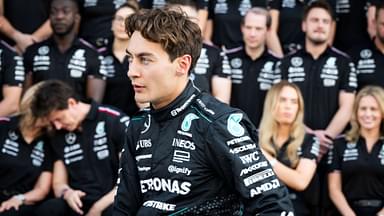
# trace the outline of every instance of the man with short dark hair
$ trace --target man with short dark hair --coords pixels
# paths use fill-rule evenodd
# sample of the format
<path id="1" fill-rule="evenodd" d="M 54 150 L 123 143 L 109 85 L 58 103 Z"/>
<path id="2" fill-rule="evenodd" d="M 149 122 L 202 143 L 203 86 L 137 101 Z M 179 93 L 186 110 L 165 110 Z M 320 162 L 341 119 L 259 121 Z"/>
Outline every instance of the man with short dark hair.
<path id="1" fill-rule="evenodd" d="M 35 93 L 31 103 L 31 109 L 34 116 L 38 118 L 45 118 L 49 120 L 56 130 L 52 142 L 52 148 L 54 152 L 53 187 L 55 199 L 51 199 L 42 204 L 37 211 L 37 215 L 48 216 L 91 215 L 112 215 L 112 206 L 117 178 L 120 151 L 123 145 L 126 128 L 129 118 L 114 108 L 100 105 L 95 102 L 89 103 L 82 102 L 71 87 L 63 82 L 54 80 L 44 82 Z"/>
<path id="2" fill-rule="evenodd" d="M 128 18 L 126 26 L 130 41 L 126 50 L 131 64 L 128 73 L 135 91 L 135 99 L 139 102 L 150 102 L 151 108 L 132 118 L 127 133 L 127 140 L 121 160 L 120 178 L 114 208 L 114 215 L 225 215 L 293 215 L 292 208 L 286 189 L 276 177 L 270 165 L 260 151 L 254 126 L 242 111 L 230 107 L 220 102 L 208 94 L 201 92 L 188 81 L 188 75 L 199 57 L 202 44 L 201 32 L 198 26 L 181 13 L 171 10 L 153 9 L 155 10 L 142 10 Z"/>
<path id="3" fill-rule="evenodd" d="M 33 45 L 28 48 L 24 56 L 25 64 L 27 75 L 26 87 L 43 80 L 58 79 L 64 81 L 74 88 L 77 93 L 83 98 L 91 98 L 99 102 L 102 100 L 105 86 L 105 72 L 102 66 L 102 58 L 91 45 L 81 39 L 77 38 L 77 30 L 80 20 L 78 4 L 76 0 L 53 0 L 51 3 L 49 19 L 53 30 L 53 36 L 49 39 Z"/>

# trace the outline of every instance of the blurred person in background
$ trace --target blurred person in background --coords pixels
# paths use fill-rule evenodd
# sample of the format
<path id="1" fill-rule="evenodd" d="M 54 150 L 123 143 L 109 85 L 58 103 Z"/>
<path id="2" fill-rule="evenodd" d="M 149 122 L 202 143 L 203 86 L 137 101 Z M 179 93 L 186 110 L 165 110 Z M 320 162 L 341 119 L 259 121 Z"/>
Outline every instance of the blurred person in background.
<path id="1" fill-rule="evenodd" d="M 353 109 L 353 114 L 351 120 L 351 127 L 344 137 L 337 139 L 329 156 L 328 162 L 330 171 L 328 175 L 330 197 L 337 210 L 333 215 L 363 216 L 379 216 L 384 215 L 384 209 L 383 205 L 384 197 L 384 129 L 383 125 L 384 111 L 384 90 L 378 86 L 366 86 L 357 94 Z"/>
<path id="2" fill-rule="evenodd" d="M 268 92 L 264 105 L 264 110 L 263 115 L 259 129 L 259 134 L 260 146 L 264 154 L 271 164 L 277 176 L 288 188 L 289 192 L 289 196 L 294 206 L 294 211 L 296 216 L 311 216 L 316 215 L 316 210 L 319 201 L 317 196 L 314 195 L 318 193 L 319 182 L 316 173 L 317 162 L 319 159 L 319 143 L 316 137 L 305 132 L 304 117 L 304 102 L 299 89 L 296 85 L 282 80 L 280 83 L 274 85 Z"/>
<path id="3" fill-rule="evenodd" d="M 128 59 L 126 52 L 126 48 L 128 45 L 129 39 L 128 35 L 125 31 L 125 21 L 128 16 L 134 13 L 139 9 L 136 0 L 129 0 L 117 9 L 112 22 L 112 27 L 113 37 L 109 40 L 112 42 L 107 45 L 107 49 L 102 52 L 104 64 L 103 64 L 106 76 L 106 86 L 102 104 L 111 105 L 121 110 L 126 114 L 130 116 L 137 112 L 139 109 L 134 98 L 134 92 L 131 81 L 128 77 L 127 74 L 129 66 Z"/>
<path id="4" fill-rule="evenodd" d="M 85 41 L 77 37 L 77 31 L 76 27 L 80 21 L 80 15 L 77 0 L 52 0 L 49 19 L 54 32 L 52 37 L 47 40 L 40 42 L 29 47 L 24 55 L 24 61 L 27 75 L 26 78 L 26 88 L 33 84 L 44 80 L 55 79 L 62 80 L 72 86 L 75 90 L 83 99 L 87 98 L 91 98 L 99 102 L 102 102 L 105 85 L 105 72 L 102 66 L 102 57 Z"/>
<path id="5" fill-rule="evenodd" d="M 27 47 L 31 45 L 42 41 L 50 37 L 52 33 L 52 29 L 50 25 L 49 16 L 49 8 L 51 0 L 0 0 L 0 38 L 13 46 L 20 55 L 24 53 Z"/>
<path id="6" fill-rule="evenodd" d="M 9 46 L 6 42 L 0 40 L 0 84 L 1 88 L 0 95 L 0 116 L 9 116 L 15 114 L 19 109 L 19 105 L 20 99 L 22 92 L 23 85 L 25 78 L 25 71 L 22 57 L 17 54 L 13 48 Z"/>
<path id="7" fill-rule="evenodd" d="M 29 216 L 33 215 L 36 208 L 47 196 L 50 192 L 52 181 L 52 151 L 46 131 L 49 123 L 42 118 L 35 118 L 32 114 L 30 107 L 31 100 L 33 99 L 34 92 L 40 87 L 41 83 L 39 83 L 29 89 L 25 93 L 20 104 L 20 113 L 12 117 L 1 117 L 0 120 L 0 206 L 0 216 L 10 216 L 14 215 L 21 216 Z"/>
<path id="8" fill-rule="evenodd" d="M 54 127 L 55 133 L 52 139 L 52 148 L 54 153 L 53 176 L 53 189 L 55 197 L 46 201 L 35 211 L 38 216 L 62 216 L 83 215 L 92 216 L 99 215 L 108 216 L 112 215 L 113 196 L 115 192 L 115 186 L 117 179 L 120 153 L 125 139 L 125 131 L 130 118 L 113 107 L 101 105 L 93 101 L 89 103 L 80 100 L 75 91 L 66 83 L 56 80 L 51 80 L 43 83 L 35 93 L 31 105 L 32 114 L 37 118 L 47 119 Z"/>
<path id="9" fill-rule="evenodd" d="M 271 24 L 271 18 L 267 10 L 258 6 L 247 11 L 241 23 L 241 33 L 242 31 L 244 45 L 226 52 L 230 63 L 232 87 L 231 100 L 230 105 L 234 107 L 239 108 L 245 112 L 257 128 L 259 125 L 263 111 L 263 106 L 266 93 L 276 81 L 279 77 L 275 72 L 276 66 L 280 59 L 271 52 L 267 47 L 266 43 Z"/>

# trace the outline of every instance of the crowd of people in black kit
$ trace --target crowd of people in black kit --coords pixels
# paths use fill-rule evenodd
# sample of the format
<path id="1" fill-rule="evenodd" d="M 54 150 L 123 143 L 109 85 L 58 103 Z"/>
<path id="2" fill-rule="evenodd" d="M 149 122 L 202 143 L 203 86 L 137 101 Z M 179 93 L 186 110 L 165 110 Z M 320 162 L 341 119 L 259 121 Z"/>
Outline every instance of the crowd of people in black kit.
<path id="1" fill-rule="evenodd" d="M 135 211 L 124 208 L 135 208 L 137 215 L 248 215 L 249 205 L 257 214 L 258 206 L 266 206 L 262 202 L 288 209 L 293 205 L 293 213 L 288 210 L 280 215 L 326 216 L 333 215 L 384 216 L 384 74 L 384 26 L 384 1 L 378 0 L 81 0 L 0 0 L 0 215 L 52 216 L 83 215 L 135 215 Z M 214 142 L 222 142 L 225 146 L 245 142 L 244 146 L 232 149 L 230 156 L 224 154 L 220 146 L 215 146 L 204 153 L 210 156 L 218 154 L 217 158 L 209 158 L 209 162 L 227 160 L 233 156 L 262 152 L 264 161 L 251 157 L 250 161 L 255 163 L 245 168 L 229 161 L 214 168 L 220 177 L 239 170 L 238 176 L 225 182 L 225 188 L 233 188 L 242 198 L 240 203 L 234 202 L 231 189 L 212 203 L 197 203 L 197 196 L 188 201 L 198 204 L 193 208 L 180 210 L 164 201 L 181 201 L 171 195 L 153 200 L 157 179 L 164 189 L 166 180 L 153 177 L 155 170 L 143 160 L 151 158 L 155 139 L 162 144 L 165 136 L 169 136 L 173 149 L 177 145 L 192 152 L 175 150 L 172 160 L 197 159 L 198 144 L 188 141 L 176 144 L 179 136 L 191 137 L 205 129 L 205 125 L 189 134 L 192 122 L 202 117 L 211 123 L 211 113 L 228 111 L 225 104 L 243 111 L 244 115 L 229 115 L 228 119 L 246 128 L 246 136 L 231 140 L 218 129 L 206 128 L 214 137 L 203 137 Z M 192 25 L 198 26 L 203 40 L 197 58 L 192 60 L 185 91 L 171 105 L 177 107 L 184 99 L 186 104 L 174 109 L 159 107 L 157 102 L 136 98 L 142 87 L 133 85 L 127 70 L 151 70 L 149 64 L 161 57 L 143 52 L 136 55 L 129 39 L 139 30 L 146 42 L 163 45 L 168 39 L 152 26 L 145 15 L 153 10 L 171 11 L 163 23 L 175 13 L 182 13 Z M 167 165 L 172 181 L 168 189 L 179 196 L 188 194 L 192 187 L 190 182 L 200 180 L 192 178 L 191 172 L 212 172 L 204 169 L 200 157 L 195 168 Z M 195 96 L 195 88 L 216 98 L 214 102 L 198 94 L 196 105 L 187 108 L 201 115 L 182 113 Z M 196 210 L 217 205 L 224 199 L 230 210 L 214 214 Z M 140 180 L 135 191 L 128 190 L 135 182 L 126 183 L 132 176 L 142 178 L 141 171 L 151 174 Z M 180 81 L 169 80 L 155 85 L 159 92 Z M 178 49 L 165 50 L 171 61 L 180 54 Z M 201 191 L 216 191 L 219 187 L 201 184 Z M 248 186 L 258 183 L 257 190 L 247 198 Z M 255 206 L 249 199 L 256 195 L 264 198 Z M 148 35 L 136 23 L 148 26 L 154 31 Z M 278 186 L 267 186 L 264 180 L 272 177 Z M 143 66 L 139 68 L 132 61 L 137 57 Z M 184 30 L 175 26 L 175 31 L 189 32 L 189 26 Z M 177 34 L 170 33 L 172 42 L 177 41 Z M 155 149 L 166 156 L 166 148 L 163 144 L 164 149 Z M 119 177 L 120 169 L 125 177 L 122 184 Z M 135 173 L 124 172 L 124 165 Z M 238 186 L 238 181 L 243 181 L 247 187 Z M 261 215 L 277 215 L 267 211 Z M 211 110 L 205 102 L 217 108 Z M 140 134 L 130 139 L 130 133 Z M 160 166 L 166 162 L 158 160 Z"/>

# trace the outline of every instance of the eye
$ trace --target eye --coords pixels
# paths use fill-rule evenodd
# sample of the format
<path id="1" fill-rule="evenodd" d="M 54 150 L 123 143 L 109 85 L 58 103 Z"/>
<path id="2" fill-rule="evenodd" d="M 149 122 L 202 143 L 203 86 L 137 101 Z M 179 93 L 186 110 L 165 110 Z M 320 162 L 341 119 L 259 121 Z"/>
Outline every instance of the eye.
<path id="1" fill-rule="evenodd" d="M 133 58 L 129 55 L 127 53 L 127 59 L 129 63 L 132 63 L 133 62 Z"/>
<path id="2" fill-rule="evenodd" d="M 142 64 L 147 65 L 150 63 L 150 59 L 148 58 L 143 57 L 140 59 Z"/>

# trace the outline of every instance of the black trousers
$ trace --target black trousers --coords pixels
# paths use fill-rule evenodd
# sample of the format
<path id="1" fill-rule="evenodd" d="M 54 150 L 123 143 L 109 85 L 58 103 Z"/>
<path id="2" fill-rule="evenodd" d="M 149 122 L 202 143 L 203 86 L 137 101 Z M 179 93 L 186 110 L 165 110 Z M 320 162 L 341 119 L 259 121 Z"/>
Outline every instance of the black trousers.
<path id="1" fill-rule="evenodd" d="M 56 198 L 48 200 L 40 205 L 36 210 L 35 214 L 39 216 L 79 216 L 79 214 L 72 210 L 70 206 L 68 205 L 66 201 L 60 198 Z M 83 205 L 82 209 L 84 213 L 85 214 L 86 214 L 92 206 L 94 202 L 90 202 L 84 201 L 82 199 Z M 111 204 L 108 208 L 103 211 L 102 216 L 112 216 L 112 206 Z"/>
<path id="2" fill-rule="evenodd" d="M 34 214 L 35 210 L 37 207 L 34 205 L 23 205 L 21 206 L 20 206 L 18 211 L 17 211 L 14 209 L 13 208 L 7 211 L 0 213 L 0 216 L 38 216 Z"/>

